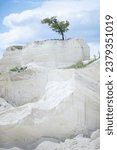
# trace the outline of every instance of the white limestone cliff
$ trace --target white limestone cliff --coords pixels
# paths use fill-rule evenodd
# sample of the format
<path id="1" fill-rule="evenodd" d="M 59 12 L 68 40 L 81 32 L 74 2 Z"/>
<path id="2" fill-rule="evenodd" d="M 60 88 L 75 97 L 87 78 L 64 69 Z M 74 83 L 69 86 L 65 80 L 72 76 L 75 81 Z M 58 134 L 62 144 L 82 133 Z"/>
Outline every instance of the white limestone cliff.
<path id="1" fill-rule="evenodd" d="M 61 40 L 50 40 L 33 42 L 32 44 L 29 44 L 23 47 L 24 46 L 13 46 L 6 49 L 3 59 L 0 62 L 0 71 L 9 70 L 9 69 L 14 67 L 17 66 L 25 65 L 29 63 L 36 62 L 36 64 L 47 67 L 52 68 L 60 68 L 69 66 L 79 61 L 80 60 L 84 60 L 89 59 L 90 55 L 90 51 L 88 45 L 81 39 L 71 39 L 63 41 Z"/>
<path id="2" fill-rule="evenodd" d="M 98 60 L 91 64 L 86 67 L 79 69 L 68 69 L 63 67 L 73 64 L 80 60 L 84 60 L 89 57 L 89 49 L 84 48 L 84 53 L 82 56 L 82 52 L 78 50 L 80 54 L 75 56 L 76 51 L 77 53 L 77 48 L 73 50 L 73 54 L 69 53 L 71 48 L 76 46 L 74 45 L 70 45 L 74 40 L 69 40 L 65 43 L 65 47 L 52 49 L 52 42 L 49 42 L 51 48 L 45 48 L 48 41 L 45 42 L 46 44 L 40 42 L 40 44 L 34 43 L 22 49 L 19 47 L 21 53 L 14 52 L 18 50 L 13 47 L 8 50 L 5 53 L 3 60 L 9 61 L 5 65 L 7 66 L 10 59 L 16 61 L 13 57 L 18 56 L 19 54 L 21 64 L 23 61 L 23 67 L 20 63 L 20 67 L 19 70 L 8 70 L 9 67 L 13 68 L 14 64 L 10 63 L 8 68 L 1 69 L 0 80 L 0 144 L 0 148 L 5 149 L 9 149 L 40 150 L 54 150 L 55 147 L 58 150 L 69 149 L 69 150 L 73 149 L 73 141 L 77 141 L 75 146 L 82 150 L 81 142 L 83 139 L 86 149 L 94 150 L 99 149 L 99 135 L 95 137 L 98 134 L 94 134 L 90 137 L 93 138 L 93 143 L 90 138 L 78 137 L 79 133 L 89 137 L 93 131 L 99 129 L 100 120 L 99 109 L 99 71 L 100 61 Z M 68 53 L 64 53 L 65 60 L 60 61 L 62 54 L 60 54 L 58 61 L 52 57 L 57 56 L 58 56 L 59 52 L 62 53 L 62 48 L 66 51 L 67 43 L 68 41 L 69 48 Z M 53 41 L 54 45 L 53 47 L 60 46 L 57 41 Z M 41 57 L 43 53 L 47 54 L 47 58 Z M 56 51 L 56 54 L 53 56 L 51 52 Z M 3 68 L 3 61 L 1 61 L 0 66 Z M 53 66 L 52 61 L 58 65 Z M 67 138 L 71 138 L 68 143 L 67 142 Z M 30 61 L 33 57 L 34 61 Z M 62 65 L 58 63 L 62 61 Z M 11 55 L 11 49 L 13 50 Z M 38 52 L 36 57 L 36 51 Z M 63 41 L 59 41 L 60 43 Z"/>

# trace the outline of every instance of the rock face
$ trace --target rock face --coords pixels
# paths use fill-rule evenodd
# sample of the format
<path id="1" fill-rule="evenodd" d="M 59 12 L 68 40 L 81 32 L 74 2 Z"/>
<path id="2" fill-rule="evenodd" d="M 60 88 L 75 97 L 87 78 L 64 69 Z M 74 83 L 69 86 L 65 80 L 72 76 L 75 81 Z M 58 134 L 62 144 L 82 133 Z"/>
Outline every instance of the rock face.
<path id="1" fill-rule="evenodd" d="M 7 48 L 3 58 L 0 63 L 0 71 L 8 70 L 13 67 L 18 66 L 24 65 L 33 62 L 35 62 L 39 65 L 51 68 L 60 68 L 69 66 L 81 60 L 84 60 L 89 59 L 90 55 L 90 51 L 88 45 L 83 41 L 85 40 L 77 39 L 71 39 L 63 41 L 61 40 L 53 40 L 41 41 L 35 42 L 24 47 L 20 46 L 14 46 Z"/>
<path id="2" fill-rule="evenodd" d="M 29 54 L 28 51 L 28 46 L 22 50 L 20 49 L 23 47 L 19 47 L 20 50 L 16 50 L 16 47 L 13 47 L 14 55 L 10 56 L 7 52 L 4 57 L 9 57 L 8 62 L 11 57 L 15 56 L 15 51 L 20 51 L 21 60 L 25 61 L 21 67 L 14 70 L 8 71 L 8 68 L 6 66 L 6 71 L 1 72 L 0 77 L 0 144 L 0 148 L 5 149 L 5 148 L 9 149 L 40 150 L 47 150 L 52 149 L 63 150 L 63 149 L 67 150 L 67 144 L 69 150 L 74 150 L 70 143 L 73 143 L 73 141 L 77 141 L 76 148 L 78 143 L 84 140 L 85 146 L 91 144 L 90 138 L 82 138 L 84 137 L 76 138 L 81 134 L 90 136 L 93 131 L 99 129 L 100 120 L 99 109 L 99 67 L 100 61 L 98 60 L 84 68 L 78 69 L 71 68 L 73 69 L 58 68 L 64 65 L 67 58 L 72 65 L 76 61 L 75 54 L 73 58 L 69 58 L 70 54 L 67 55 L 63 64 L 59 66 L 48 66 L 47 61 L 48 59 L 48 64 L 53 58 L 54 63 L 59 63 L 58 59 L 57 61 L 51 56 L 52 52 L 51 48 L 47 48 L 42 50 L 43 46 L 43 41 L 42 44 L 42 48 L 41 45 L 38 53 L 37 51 L 38 57 L 34 55 L 36 55 L 36 50 L 30 48 L 35 46 L 33 45 L 35 44 L 29 45 Z M 99 135 L 97 140 L 94 136 L 98 134 L 94 134 L 90 137 L 94 140 L 93 146 L 91 150 L 95 150 L 98 142 L 98 149 L 99 147 Z M 79 54 L 80 58 L 78 56 L 77 60 L 88 58 L 87 52 L 87 48 L 85 54 Z M 46 61 L 41 56 L 41 50 L 47 52 L 48 57 Z M 71 141 L 67 142 L 66 138 L 71 138 L 74 137 Z M 56 48 L 58 53 L 63 51 Z M 77 50 L 74 47 L 74 54 Z M 69 50 L 73 47 L 69 45 Z M 41 58 L 43 59 L 43 63 L 39 63 L 41 62 Z M 33 57 L 34 62 L 30 61 Z M 90 148 L 86 146 L 87 150 Z M 59 55 L 60 59 L 62 54 Z M 9 64 L 13 67 L 14 65 Z M 65 140 L 62 144 L 61 142 Z M 85 47 L 84 50 L 85 53 Z"/>
<path id="3" fill-rule="evenodd" d="M 47 83 L 47 72 L 41 72 L 37 70 L 32 70 L 29 68 L 27 68 L 27 70 L 19 72 L 15 72 L 11 71 L 6 73 L 2 73 L 0 76 L 0 97 L 2 97 L 8 101 L 11 105 L 15 106 L 19 106 L 29 102 L 34 102 L 41 98 L 45 90 L 45 87 Z"/>

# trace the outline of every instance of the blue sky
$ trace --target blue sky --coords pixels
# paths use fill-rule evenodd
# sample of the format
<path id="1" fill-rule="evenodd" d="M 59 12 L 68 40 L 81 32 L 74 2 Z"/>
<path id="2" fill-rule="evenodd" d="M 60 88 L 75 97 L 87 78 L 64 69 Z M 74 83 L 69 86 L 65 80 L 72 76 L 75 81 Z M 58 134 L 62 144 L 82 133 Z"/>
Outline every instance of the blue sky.
<path id="1" fill-rule="evenodd" d="M 70 24 L 69 30 L 65 35 L 66 38 L 81 38 L 85 40 L 89 45 L 91 49 L 91 54 L 97 54 L 99 50 L 99 43 L 100 37 L 99 33 L 100 27 L 99 0 L 0 0 L 0 56 L 2 55 L 6 47 L 16 44 L 23 44 L 35 41 L 36 40 L 51 39 L 62 38 L 58 34 L 53 32 L 47 25 L 43 25 L 41 24 L 41 20 L 46 17 L 57 16 L 59 20 L 69 20 Z"/>

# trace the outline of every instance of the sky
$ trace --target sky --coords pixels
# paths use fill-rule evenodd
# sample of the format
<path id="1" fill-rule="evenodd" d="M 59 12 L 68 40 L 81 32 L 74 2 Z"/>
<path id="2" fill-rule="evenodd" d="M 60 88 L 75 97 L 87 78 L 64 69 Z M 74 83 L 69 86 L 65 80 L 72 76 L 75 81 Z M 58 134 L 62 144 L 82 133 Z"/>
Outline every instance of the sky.
<path id="1" fill-rule="evenodd" d="M 0 0 L 0 56 L 1 58 L 6 47 L 13 45 L 17 45 L 30 43 L 30 42 L 48 39 L 57 39 L 61 38 L 61 36 L 55 32 L 52 31 L 47 25 L 43 24 L 41 24 L 41 20 L 47 17 L 57 16 L 58 20 L 67 20 L 70 22 L 69 31 L 65 33 L 65 38 L 78 38 L 83 39 L 87 42 L 90 47 L 92 57 L 95 53 L 97 56 L 99 52 L 100 32 L 100 7 L 99 0 Z"/>

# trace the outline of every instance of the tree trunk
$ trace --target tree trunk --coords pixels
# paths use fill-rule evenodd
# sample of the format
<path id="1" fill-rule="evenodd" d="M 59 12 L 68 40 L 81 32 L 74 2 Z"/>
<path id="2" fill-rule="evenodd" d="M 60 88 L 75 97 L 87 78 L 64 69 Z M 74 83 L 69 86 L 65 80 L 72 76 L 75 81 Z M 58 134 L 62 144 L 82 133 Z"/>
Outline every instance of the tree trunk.
<path id="1" fill-rule="evenodd" d="M 58 26 L 58 30 L 59 29 L 62 36 L 62 40 L 64 40 L 64 34 L 60 26 L 59 25 L 57 20 L 55 18 L 54 23 Z"/>
<path id="2" fill-rule="evenodd" d="M 64 40 L 64 36 L 63 32 L 61 32 L 62 38 L 62 40 Z"/>

